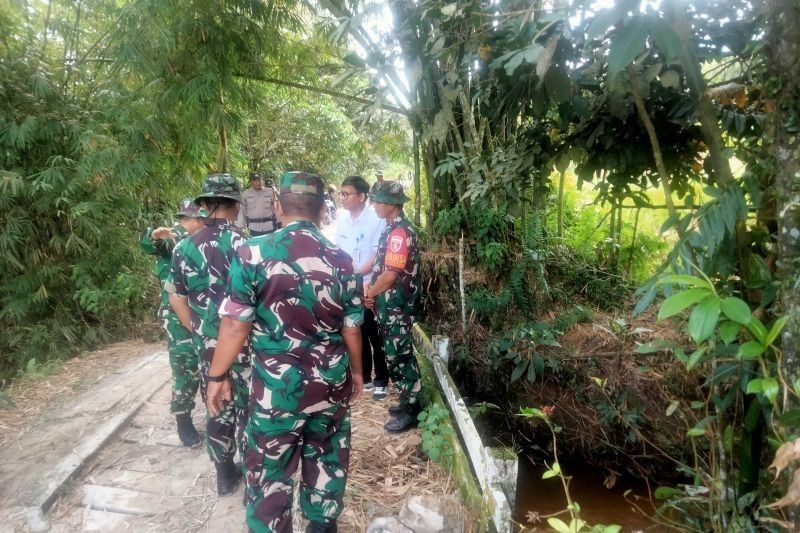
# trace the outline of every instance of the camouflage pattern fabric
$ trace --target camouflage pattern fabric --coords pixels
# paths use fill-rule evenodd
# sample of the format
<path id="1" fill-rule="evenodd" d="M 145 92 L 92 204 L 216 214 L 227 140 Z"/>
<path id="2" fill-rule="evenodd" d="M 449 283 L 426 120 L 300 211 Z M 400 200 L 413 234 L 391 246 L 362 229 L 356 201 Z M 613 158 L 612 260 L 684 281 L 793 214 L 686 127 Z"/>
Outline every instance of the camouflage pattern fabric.
<path id="1" fill-rule="evenodd" d="M 352 379 L 348 356 L 341 332 L 343 327 L 359 327 L 363 320 L 363 296 L 360 276 L 355 273 L 349 256 L 326 239 L 312 222 L 296 221 L 270 235 L 253 238 L 240 248 L 231 268 L 228 287 L 229 294 L 220 311 L 221 315 L 252 323 L 250 340 L 253 356 L 253 371 L 250 399 L 251 412 L 247 428 L 248 451 L 246 456 L 248 496 L 247 525 L 254 531 L 286 531 L 291 529 L 292 478 L 302 458 L 301 510 L 308 519 L 320 525 L 332 524 L 340 514 L 349 461 L 350 428 L 348 403 L 352 393 Z"/>
<path id="2" fill-rule="evenodd" d="M 169 293 L 187 298 L 191 313 L 193 342 L 200 359 L 201 391 L 204 402 L 206 398 L 207 377 L 216 344 L 220 323 L 218 311 L 226 294 L 226 282 L 230 265 L 238 247 L 246 240 L 240 230 L 224 219 L 210 219 L 203 229 L 182 241 L 175 248 L 165 286 Z M 250 372 L 250 359 L 249 350 L 245 345 L 231 369 L 234 382 L 234 400 L 216 417 L 207 416 L 207 450 L 213 462 L 219 463 L 233 458 L 237 446 L 243 458 L 244 446 L 243 426 L 247 416 L 247 401 Z"/>
<path id="3" fill-rule="evenodd" d="M 199 385 L 197 352 L 194 348 L 190 332 L 184 327 L 170 306 L 168 300 L 169 294 L 164 287 L 168 272 L 173 249 L 189 233 L 177 222 L 170 230 L 177 236 L 173 239 L 153 240 L 151 235 L 154 228 L 146 228 L 140 238 L 140 246 L 144 252 L 156 256 L 156 270 L 161 286 L 160 296 L 161 298 L 157 316 L 167 336 L 169 359 L 172 376 L 172 393 L 169 413 L 176 415 L 189 413 L 193 410 Z"/>
<path id="4" fill-rule="evenodd" d="M 421 389 L 420 373 L 417 360 L 413 353 L 411 325 L 379 325 L 379 329 L 390 378 L 398 388 L 401 403 L 412 404 L 416 403 Z"/>
<path id="5" fill-rule="evenodd" d="M 405 194 L 401 183 L 397 181 L 388 180 L 384 181 L 376 182 L 370 192 L 369 196 L 373 201 L 393 205 L 402 205 L 410 199 Z"/>
<path id="6" fill-rule="evenodd" d="M 195 198 L 195 202 L 199 205 L 201 200 L 205 198 L 209 199 L 214 198 L 226 198 L 235 200 L 240 203 L 242 202 L 241 189 L 240 185 L 236 179 L 232 175 L 225 173 L 208 174 L 204 180 L 202 187 L 201 194 Z"/>
<path id="7" fill-rule="evenodd" d="M 376 317 L 384 344 L 384 351 L 389 368 L 390 378 L 398 388 L 401 394 L 401 402 L 411 404 L 416 403 L 418 394 L 421 387 L 419 368 L 411 346 L 411 327 L 415 321 L 416 307 L 420 289 L 420 266 L 418 238 L 412 225 L 402 213 L 393 220 L 387 220 L 387 225 L 380 238 L 373 273 L 373 284 L 384 270 L 392 270 L 399 273 L 395 283 L 387 290 L 375 297 Z"/>

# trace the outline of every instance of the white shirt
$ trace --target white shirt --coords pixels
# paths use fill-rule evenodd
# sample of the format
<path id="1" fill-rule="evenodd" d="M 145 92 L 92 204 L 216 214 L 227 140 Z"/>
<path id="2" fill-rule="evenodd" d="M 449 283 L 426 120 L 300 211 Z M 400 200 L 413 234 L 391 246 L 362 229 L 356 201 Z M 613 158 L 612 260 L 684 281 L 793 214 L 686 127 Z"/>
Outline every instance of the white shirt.
<path id="1" fill-rule="evenodd" d="M 354 267 L 357 273 L 360 268 L 377 250 L 380 237 L 387 223 L 378 217 L 371 206 L 365 206 L 357 218 L 353 219 L 351 213 L 346 211 L 347 215 L 340 217 L 337 222 L 335 242 L 337 246 L 350 255 L 353 261 Z M 371 271 L 363 276 L 363 280 L 368 283 L 371 279 L 372 275 Z"/>

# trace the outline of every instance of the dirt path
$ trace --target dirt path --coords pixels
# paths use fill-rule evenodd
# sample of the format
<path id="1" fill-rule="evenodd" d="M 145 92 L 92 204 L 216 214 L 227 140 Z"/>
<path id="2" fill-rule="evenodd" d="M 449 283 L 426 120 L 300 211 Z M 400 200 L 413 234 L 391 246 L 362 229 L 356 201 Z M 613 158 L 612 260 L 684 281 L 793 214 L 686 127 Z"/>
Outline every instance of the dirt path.
<path id="1" fill-rule="evenodd" d="M 161 374 L 168 372 L 160 354 L 157 358 L 159 378 L 130 384 L 149 399 L 120 429 L 60 492 L 45 518 L 55 532 L 94 531 L 241 531 L 245 529 L 241 485 L 236 495 L 221 498 L 216 496 L 214 471 L 203 447 L 188 449 L 179 445 L 173 419 L 169 414 L 170 387 Z M 353 407 L 353 429 L 351 471 L 347 486 L 345 510 L 339 522 L 341 531 L 364 531 L 374 517 L 397 514 L 407 496 L 422 494 L 446 494 L 456 491 L 454 484 L 440 467 L 420 455 L 418 429 L 399 436 L 391 436 L 382 430 L 389 401 L 375 402 L 366 394 Z M 73 395 L 77 406 L 91 398 L 93 405 L 107 405 L 108 379 L 98 382 L 104 364 L 117 369 L 124 358 L 132 366 L 139 364 L 132 352 L 141 349 L 138 358 L 153 360 L 154 345 L 114 345 L 83 360 L 84 365 L 71 365 L 63 374 L 48 377 L 50 385 L 40 382 L 36 388 L 56 387 L 56 383 L 85 383 L 88 378 L 94 386 Z M 16 445 L 0 447 L 0 464 L 15 462 L 14 454 L 30 440 L 41 434 L 35 447 L 80 446 L 80 441 L 65 440 L 65 435 L 42 433 L 39 423 L 39 432 L 15 439 Z M 52 399 L 41 394 L 40 402 L 30 405 L 46 419 L 56 407 L 65 405 L 63 397 Z M 102 424 L 114 408 L 94 418 L 82 412 L 81 423 L 89 434 L 93 424 Z M 203 411 L 198 407 L 194 415 L 197 428 L 203 429 Z M 78 368 L 94 368 L 94 378 L 81 371 L 81 379 L 75 378 Z M 25 485 L 24 473 L 15 473 L 14 483 Z M 6 425 L 21 424 L 15 417 L 4 418 Z M 6 502 L 0 497 L 0 512 Z M 113 394 L 120 396 L 124 392 L 116 389 Z M 12 525 L 10 531 L 23 530 Z"/>

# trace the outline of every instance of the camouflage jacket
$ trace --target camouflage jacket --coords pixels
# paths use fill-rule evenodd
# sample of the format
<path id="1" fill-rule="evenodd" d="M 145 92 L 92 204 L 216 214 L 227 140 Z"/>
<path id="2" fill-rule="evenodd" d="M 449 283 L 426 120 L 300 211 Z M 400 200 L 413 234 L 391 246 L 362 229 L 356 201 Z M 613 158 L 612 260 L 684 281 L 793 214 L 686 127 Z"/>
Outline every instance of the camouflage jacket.
<path id="1" fill-rule="evenodd" d="M 192 325 L 194 332 L 207 339 L 217 339 L 220 320 L 217 312 L 226 294 L 226 284 L 231 262 L 236 253 L 236 249 L 244 244 L 245 238 L 240 230 L 224 219 L 209 219 L 205 226 L 198 232 L 180 242 L 174 249 L 165 286 L 167 292 L 188 298 L 188 302 L 191 309 Z"/>
<path id="2" fill-rule="evenodd" d="M 378 249 L 373 270 L 372 282 L 374 283 L 383 271 L 390 270 L 398 272 L 398 276 L 394 284 L 386 291 L 376 296 L 375 301 L 376 316 L 379 323 L 385 325 L 409 325 L 414 322 L 420 289 L 420 262 L 418 238 L 415 229 L 402 212 L 394 221 L 388 221 L 379 241 Z"/>
<path id="3" fill-rule="evenodd" d="M 360 276 L 355 273 L 350 257 L 324 237 L 312 222 L 296 221 L 272 234 L 250 239 L 238 252 L 231 267 L 228 283 L 228 295 L 220 311 L 221 315 L 252 323 L 250 339 L 253 361 L 252 396 L 262 408 L 301 412 L 347 401 L 351 393 L 351 381 L 348 356 L 341 332 L 343 327 L 357 327 L 363 322 L 363 295 Z"/>
<path id="4" fill-rule="evenodd" d="M 173 250 L 179 242 L 189 235 L 186 229 L 180 223 L 176 223 L 170 228 L 172 233 L 176 235 L 175 238 L 156 240 L 152 239 L 152 232 L 157 228 L 151 227 L 146 228 L 142 233 L 139 240 L 140 247 L 146 253 L 156 257 L 156 273 L 159 279 L 161 290 L 160 294 L 161 298 L 158 315 L 162 317 L 171 312 L 168 300 L 168 293 L 165 289 L 164 286 L 168 273 Z"/>

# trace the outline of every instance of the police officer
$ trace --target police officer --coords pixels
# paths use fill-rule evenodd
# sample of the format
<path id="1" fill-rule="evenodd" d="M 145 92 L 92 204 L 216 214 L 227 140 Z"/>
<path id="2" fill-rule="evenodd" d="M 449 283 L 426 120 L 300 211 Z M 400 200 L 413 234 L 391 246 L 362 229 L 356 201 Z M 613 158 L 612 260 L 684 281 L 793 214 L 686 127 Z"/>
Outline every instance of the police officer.
<path id="1" fill-rule="evenodd" d="M 233 223 L 236 218 L 241 200 L 240 188 L 237 180 L 229 174 L 211 174 L 205 178 L 201 194 L 193 200 L 208 212 L 209 217 L 201 230 L 178 244 L 174 251 L 165 288 L 170 293 L 169 302 L 185 326 L 192 331 L 194 343 L 200 357 L 201 392 L 205 401 L 207 388 L 210 380 L 209 371 L 219 329 L 218 311 L 226 293 L 226 283 L 231 262 L 238 247 L 244 243 L 245 237 Z M 207 450 L 217 472 L 217 494 L 224 495 L 233 491 L 241 478 L 242 470 L 234 465 L 233 458 L 237 449 L 243 454 L 243 428 L 246 417 L 250 369 L 249 350 L 243 348 L 237 352 L 232 371 L 233 389 L 224 409 L 212 415 L 207 415 Z"/>
<path id="2" fill-rule="evenodd" d="M 411 328 L 415 320 L 416 306 L 420 290 L 420 264 L 418 239 L 415 230 L 403 212 L 403 204 L 408 200 L 400 183 L 395 181 L 376 182 L 374 193 L 370 194 L 376 214 L 388 224 L 380 237 L 371 283 L 365 290 L 366 305 L 374 309 L 377 320 L 391 379 L 400 390 L 400 403 L 388 409 L 391 417 L 384 427 L 391 434 L 405 431 L 416 425 L 419 409 L 418 394 L 421 387 L 419 368 L 413 352 Z"/>
<path id="3" fill-rule="evenodd" d="M 177 243 L 200 230 L 204 224 L 204 219 L 208 214 L 205 210 L 196 205 L 190 197 L 181 201 L 176 215 L 177 221 L 172 227 L 146 228 L 140 236 L 140 245 L 144 253 L 156 256 L 156 270 L 161 286 L 161 300 L 158 312 L 162 327 L 167 334 L 169 359 L 172 376 L 172 396 L 170 406 L 170 413 L 176 416 L 179 439 L 184 446 L 192 447 L 200 443 L 200 437 L 193 424 L 191 414 L 199 384 L 198 371 L 198 357 L 193 345 L 190 331 L 183 326 L 169 304 L 168 293 L 164 287 L 173 250 Z"/>
<path id="4" fill-rule="evenodd" d="M 258 236 L 273 232 L 276 228 L 276 219 L 274 208 L 275 192 L 271 180 L 267 180 L 265 185 L 263 176 L 259 173 L 255 172 L 249 174 L 250 187 L 242 193 L 242 205 L 237 220 L 237 226 L 249 230 L 250 236 Z"/>
<path id="5" fill-rule="evenodd" d="M 247 427 L 247 524 L 251 531 L 291 532 L 293 477 L 299 463 L 303 463 L 299 506 L 310 523 L 310 532 L 336 531 L 336 521 L 341 512 L 349 464 L 350 434 L 349 404 L 361 393 L 362 383 L 360 325 L 363 319 L 361 277 L 355 273 L 351 258 L 325 238 L 318 227 L 324 208 L 324 186 L 319 176 L 293 171 L 281 177 L 277 210 L 283 227 L 272 235 L 251 239 L 238 252 L 230 271 L 227 296 L 221 310 L 222 325 L 210 376 L 223 379 L 240 348 L 249 339 L 253 352 L 254 369 L 250 400 L 251 411 Z M 230 387 L 228 382 L 210 384 L 207 399 L 210 412 L 222 409 Z"/>

